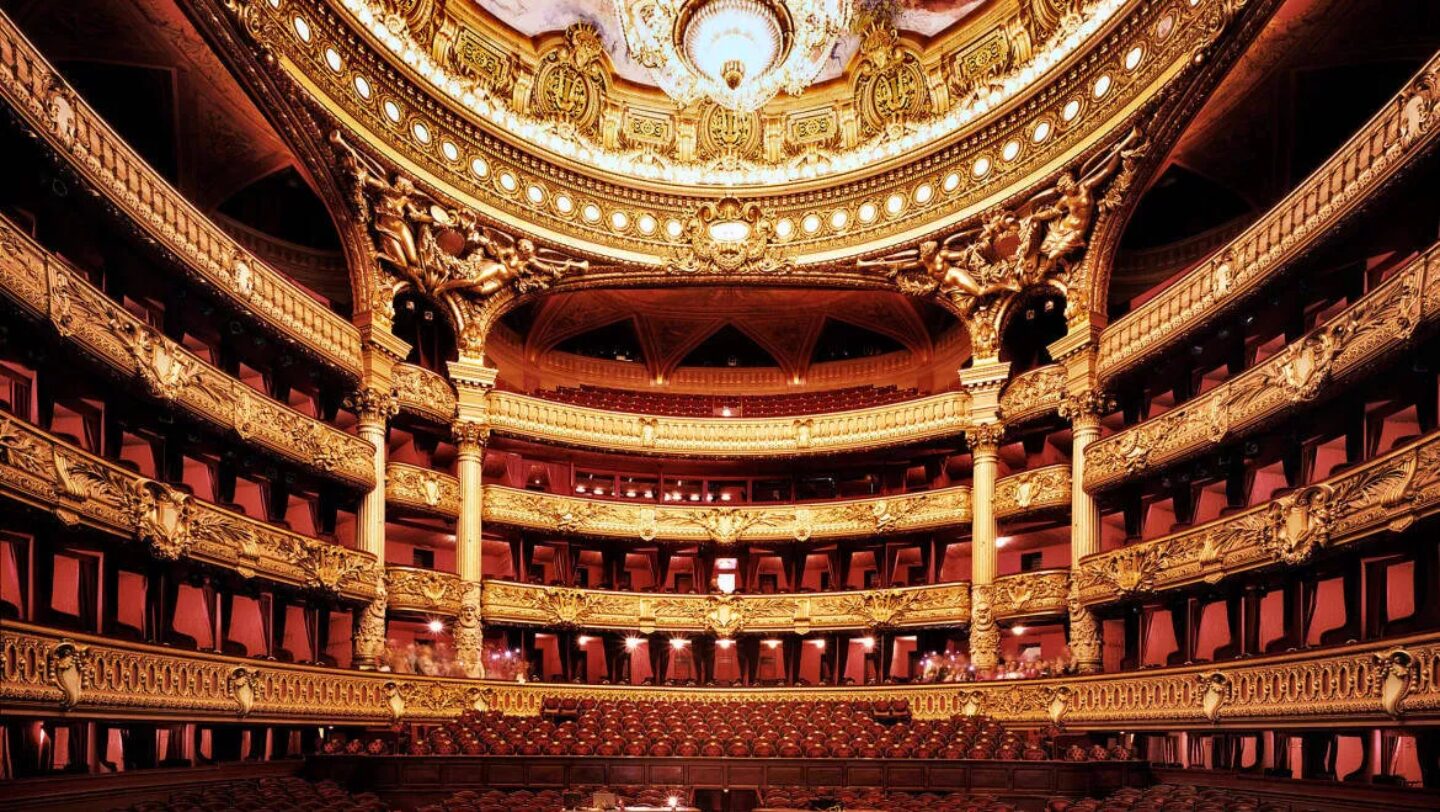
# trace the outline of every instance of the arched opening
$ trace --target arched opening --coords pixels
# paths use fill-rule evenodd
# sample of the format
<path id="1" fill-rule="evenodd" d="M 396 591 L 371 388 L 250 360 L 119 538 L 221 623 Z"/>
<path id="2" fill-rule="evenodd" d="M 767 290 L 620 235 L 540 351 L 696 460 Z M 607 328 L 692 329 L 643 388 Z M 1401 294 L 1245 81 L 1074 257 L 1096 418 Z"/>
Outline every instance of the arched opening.
<path id="1" fill-rule="evenodd" d="M 431 301 L 411 291 L 406 291 L 396 298 L 392 332 L 412 346 L 406 361 L 441 374 L 446 373 L 446 363 L 458 359 L 458 346 L 454 330 L 445 312 Z"/>
<path id="2" fill-rule="evenodd" d="M 1011 374 L 1018 374 L 1053 362 L 1048 350 L 1048 345 L 1066 335 L 1065 298 L 1059 292 L 1050 291 L 1037 293 L 1017 303 L 1009 317 L 1002 333 L 1000 359 L 1011 363 Z"/>

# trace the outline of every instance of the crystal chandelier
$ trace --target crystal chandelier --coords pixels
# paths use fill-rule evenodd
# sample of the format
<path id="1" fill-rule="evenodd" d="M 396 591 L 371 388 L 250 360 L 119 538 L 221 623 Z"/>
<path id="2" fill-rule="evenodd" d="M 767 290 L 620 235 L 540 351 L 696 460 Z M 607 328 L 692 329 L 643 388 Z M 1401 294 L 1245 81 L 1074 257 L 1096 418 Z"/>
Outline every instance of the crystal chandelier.
<path id="1" fill-rule="evenodd" d="M 848 25 L 851 0 L 613 0 L 627 44 L 634 59 L 647 68 L 664 91 L 682 105 L 707 97 L 730 109 L 749 112 L 762 106 L 781 89 L 798 96 L 815 78 L 829 55 L 832 42 Z"/>

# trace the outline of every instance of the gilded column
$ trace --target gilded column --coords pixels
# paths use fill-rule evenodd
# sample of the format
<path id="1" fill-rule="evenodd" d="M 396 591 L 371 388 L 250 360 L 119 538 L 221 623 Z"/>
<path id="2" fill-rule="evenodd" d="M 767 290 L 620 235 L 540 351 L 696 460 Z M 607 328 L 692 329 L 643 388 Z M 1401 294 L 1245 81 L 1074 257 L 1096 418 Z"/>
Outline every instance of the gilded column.
<path id="1" fill-rule="evenodd" d="M 484 677 L 483 648 L 483 563 L 482 530 L 483 498 L 482 475 L 484 448 L 489 435 L 488 414 L 488 394 L 496 379 L 496 371 L 480 363 L 463 359 L 449 364 L 450 377 L 457 387 L 457 419 L 452 428 L 457 451 L 457 475 L 461 492 L 461 503 L 456 535 L 457 573 L 462 584 L 459 613 L 453 634 L 457 662 L 465 675 L 475 678 Z"/>
<path id="2" fill-rule="evenodd" d="M 347 405 L 357 413 L 357 435 L 373 445 L 372 464 L 375 484 L 362 498 L 357 516 L 356 549 L 374 555 L 378 565 L 376 597 L 364 608 L 354 624 L 352 642 L 352 665 L 363 670 L 375 670 L 386 656 L 388 595 L 384 573 L 385 551 L 385 480 L 388 422 L 399 410 L 392 382 L 393 366 L 408 353 L 408 345 L 385 330 L 365 325 L 361 327 L 364 340 L 362 355 L 364 385 L 347 399 Z"/>
<path id="3" fill-rule="evenodd" d="M 1102 642 L 1099 624 L 1091 611 L 1079 601 L 1077 574 L 1083 558 L 1100 551 L 1100 515 L 1095 498 L 1084 489 L 1085 448 L 1100 436 L 1100 417 L 1107 409 L 1107 398 L 1091 388 L 1061 401 L 1059 415 L 1072 423 L 1072 480 L 1071 582 L 1068 600 L 1069 620 L 1069 647 L 1080 673 L 1098 673 L 1102 667 Z"/>
<path id="4" fill-rule="evenodd" d="M 972 614 L 969 641 L 971 662 L 978 669 L 992 668 L 997 664 L 1000 634 L 993 615 L 993 583 L 997 567 L 997 527 L 994 507 L 995 491 L 998 467 L 998 448 L 1004 429 L 999 423 L 984 423 L 967 430 L 966 435 L 972 452 L 973 468 L 972 496 L 971 591 Z"/>

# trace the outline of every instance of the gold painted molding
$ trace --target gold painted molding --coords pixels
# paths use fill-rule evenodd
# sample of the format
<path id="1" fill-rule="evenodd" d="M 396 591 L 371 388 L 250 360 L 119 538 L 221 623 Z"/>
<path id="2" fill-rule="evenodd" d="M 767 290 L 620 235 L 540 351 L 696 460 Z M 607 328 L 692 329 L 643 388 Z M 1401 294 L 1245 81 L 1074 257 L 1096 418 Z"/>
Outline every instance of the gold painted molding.
<path id="1" fill-rule="evenodd" d="M 0 12 L 0 95 L 21 121 L 98 193 L 177 259 L 210 290 L 297 343 L 315 359 L 357 380 L 360 375 L 360 340 L 356 328 L 245 249 L 198 210 L 141 159 L 65 81 L 5 15 Z"/>
<path id="2" fill-rule="evenodd" d="M 999 402 L 1000 412 L 1007 425 L 1016 425 L 1047 416 L 1056 412 L 1065 394 L 1068 375 L 1063 365 L 1051 364 L 1027 371 L 1012 378 L 1001 394 Z"/>
<path id="3" fill-rule="evenodd" d="M 448 426 L 456 419 L 457 397 L 453 386 L 439 373 L 411 364 L 401 363 L 395 365 L 392 372 L 392 379 L 400 411 L 429 421 L 440 426 Z"/>
<path id="4" fill-rule="evenodd" d="M 1405 529 L 1421 518 L 1440 511 L 1440 432 L 1432 432 L 1419 440 L 1318 483 L 1297 488 L 1271 501 L 1187 530 L 1090 556 L 1082 561 L 1075 576 L 1082 601 L 1090 606 L 1200 582 L 1213 583 L 1240 572 L 1264 566 L 1304 564 L 1322 550 L 1359 542 L 1375 534 Z"/>
<path id="5" fill-rule="evenodd" d="M 656 540 L 729 545 L 744 541 L 802 541 L 900 533 L 967 524 L 970 519 L 970 490 L 967 485 L 908 495 L 854 500 L 776 505 L 718 506 L 697 504 L 693 507 L 630 503 L 535 492 L 487 484 L 484 499 L 484 522 L 529 528 L 644 541 Z"/>
<path id="6" fill-rule="evenodd" d="M 1330 726 L 1365 727 L 1440 718 L 1440 635 L 1429 634 L 1222 663 L 1053 679 L 897 686 L 708 688 L 581 685 L 466 680 L 324 668 L 173 649 L 66 632 L 7 620 L 0 622 L 0 659 L 5 665 L 0 701 L 14 715 L 70 714 L 106 718 L 308 724 L 381 724 L 452 719 L 466 709 L 494 709 L 512 715 L 538 715 L 546 699 L 679 700 L 713 703 L 786 700 L 907 700 L 915 718 L 932 719 L 979 712 L 1016 726 L 1043 726 L 1057 719 L 1078 730 L 1106 730 Z"/>
<path id="7" fill-rule="evenodd" d="M 375 597 L 381 570 L 374 556 L 333 543 L 314 539 L 221 508 L 167 484 L 153 480 L 63 442 L 23 422 L 0 413 L 0 496 L 52 512 L 63 524 L 81 523 L 143 544 L 160 560 L 187 558 L 235 571 L 241 575 L 327 591 L 366 602 Z"/>
<path id="8" fill-rule="evenodd" d="M 459 612 L 461 583 L 457 574 L 422 568 L 386 565 L 386 581 L 388 593 L 388 611 L 411 612 L 434 616 L 456 617 Z"/>
<path id="9" fill-rule="evenodd" d="M 453 519 L 459 516 L 461 502 L 460 482 L 453 476 L 414 465 L 389 461 L 386 466 L 385 496 L 387 504 L 394 506 Z"/>
<path id="10" fill-rule="evenodd" d="M 1065 614 L 1067 610 L 1067 598 L 1070 586 L 1069 569 L 1050 569 L 1019 573 L 996 578 L 992 586 L 993 612 L 996 618 L 1002 620 Z"/>
<path id="11" fill-rule="evenodd" d="M 484 619 L 491 623 L 599 629 L 703 633 L 725 637 L 740 633 L 770 632 L 803 634 L 818 631 L 958 625 L 969 622 L 969 585 L 962 583 L 858 591 L 757 595 L 725 594 L 693 595 L 621 592 L 546 586 L 492 580 L 484 582 Z"/>
<path id="12" fill-rule="evenodd" d="M 167 406 L 173 406 L 217 428 L 235 433 L 240 440 L 319 474 L 367 489 L 374 486 L 373 447 L 366 441 L 298 411 L 225 374 L 130 313 L 89 282 L 85 275 L 31 240 L 8 219 L 0 215 L 0 291 L 36 319 L 48 322 L 65 342 L 122 373 L 139 380 L 152 398 Z"/>
<path id="13" fill-rule="evenodd" d="M 1289 266 L 1345 220 L 1373 202 L 1380 190 L 1409 168 L 1434 144 L 1440 127 L 1440 56 L 1436 54 L 1392 100 L 1319 168 L 1259 220 L 1174 284 L 1106 328 L 1100 336 L 1097 375 L 1102 382 L 1133 370 L 1230 309 Z"/>
<path id="14" fill-rule="evenodd" d="M 1092 491 L 1107 489 L 1209 449 L 1228 438 L 1248 435 L 1276 416 L 1344 386 L 1365 368 L 1410 348 L 1414 337 L 1440 319 L 1440 247 L 1439 243 L 1398 270 L 1391 277 L 1333 318 L 1256 366 L 1169 411 L 1093 443 L 1085 449 L 1085 489 Z"/>
<path id="15" fill-rule="evenodd" d="M 1069 508 L 1071 503 L 1071 474 L 1070 465 L 1061 463 L 1020 472 L 997 480 L 994 503 L 995 517 L 1000 520 L 1021 518 L 1037 512 Z"/>
<path id="16" fill-rule="evenodd" d="M 492 390 L 488 396 L 491 431 L 558 444 L 620 452 L 706 457 L 779 457 L 873 449 L 957 437 L 969 426 L 969 396 L 961 392 L 948 392 L 912 400 L 846 412 L 775 418 L 696 418 L 614 412 L 557 402 L 500 390 Z"/>

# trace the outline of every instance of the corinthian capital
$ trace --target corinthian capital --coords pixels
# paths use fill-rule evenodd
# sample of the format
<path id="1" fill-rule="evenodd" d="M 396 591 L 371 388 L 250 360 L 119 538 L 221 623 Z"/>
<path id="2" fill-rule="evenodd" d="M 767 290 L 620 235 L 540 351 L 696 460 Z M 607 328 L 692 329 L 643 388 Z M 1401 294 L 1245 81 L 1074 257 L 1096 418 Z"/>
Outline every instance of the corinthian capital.
<path id="1" fill-rule="evenodd" d="M 458 420 L 452 424 L 452 437 L 460 451 L 479 451 L 483 449 L 488 439 L 489 433 L 489 426 L 473 420 Z"/>
<path id="2" fill-rule="evenodd" d="M 386 422 L 398 413 L 398 398 L 394 388 L 385 388 L 374 386 L 366 386 L 347 396 L 345 403 L 347 407 L 353 410 L 362 421 Z"/>
<path id="3" fill-rule="evenodd" d="M 1084 418 L 1096 418 L 1115 409 L 1115 399 L 1107 393 L 1093 388 L 1081 392 L 1068 394 L 1062 398 L 1057 407 L 1057 412 L 1061 418 L 1075 423 Z"/>
<path id="4" fill-rule="evenodd" d="M 991 422 L 983 423 L 967 428 L 965 432 L 967 441 L 972 449 L 986 449 L 992 451 L 996 450 L 1002 441 L 1006 429 L 1002 422 Z"/>

